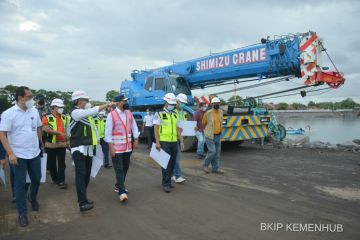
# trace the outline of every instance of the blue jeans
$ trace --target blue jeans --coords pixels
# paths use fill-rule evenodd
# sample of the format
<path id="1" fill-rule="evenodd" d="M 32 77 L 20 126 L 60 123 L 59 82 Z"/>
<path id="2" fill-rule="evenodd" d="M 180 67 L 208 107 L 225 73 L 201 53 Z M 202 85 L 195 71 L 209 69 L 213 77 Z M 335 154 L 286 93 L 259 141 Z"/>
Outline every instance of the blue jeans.
<path id="1" fill-rule="evenodd" d="M 178 142 L 177 143 L 177 151 L 175 164 L 174 169 L 174 173 L 173 173 L 176 178 L 177 178 L 181 177 L 181 173 L 180 158 L 181 158 L 180 154 L 181 150 L 180 152 L 180 146 Z"/>
<path id="2" fill-rule="evenodd" d="M 197 155 L 202 156 L 204 151 L 205 138 L 204 133 L 205 132 L 196 131 L 196 135 L 198 143 L 197 148 Z"/>
<path id="3" fill-rule="evenodd" d="M 40 184 L 41 174 L 41 164 L 40 155 L 32 159 L 27 159 L 17 158 L 18 165 L 14 165 L 14 184 L 15 190 L 16 204 L 18 211 L 19 215 L 23 215 L 27 213 L 25 184 L 26 186 L 26 174 L 28 171 L 31 182 L 30 189 L 30 201 L 36 201 L 37 196 Z"/>
<path id="4" fill-rule="evenodd" d="M 104 157 L 103 165 L 106 166 L 110 165 L 109 164 L 109 146 L 107 142 L 106 143 L 102 137 L 100 140 L 100 143 Z"/>
<path id="5" fill-rule="evenodd" d="M 210 163 L 212 165 L 212 169 L 216 171 L 217 170 L 219 169 L 220 160 L 221 146 L 221 134 L 217 134 L 219 135 L 214 135 L 214 139 L 212 139 L 205 137 L 205 139 L 208 150 L 206 157 L 203 164 L 204 167 L 208 167 Z"/>
<path id="6" fill-rule="evenodd" d="M 170 186 L 171 184 L 171 178 L 173 175 L 174 167 L 175 165 L 178 148 L 178 143 L 176 142 L 160 142 L 161 147 L 164 151 L 170 155 L 170 157 L 168 165 L 166 169 L 162 168 L 162 185 L 165 186 Z"/>

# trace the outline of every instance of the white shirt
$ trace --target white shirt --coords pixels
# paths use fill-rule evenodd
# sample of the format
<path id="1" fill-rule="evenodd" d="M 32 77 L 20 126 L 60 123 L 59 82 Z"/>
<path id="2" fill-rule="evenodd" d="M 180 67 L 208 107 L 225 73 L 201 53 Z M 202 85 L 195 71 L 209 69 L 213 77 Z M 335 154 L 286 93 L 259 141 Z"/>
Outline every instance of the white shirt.
<path id="1" fill-rule="evenodd" d="M 72 118 L 76 121 L 78 121 L 84 118 L 88 118 L 86 117 L 97 115 L 99 111 L 99 107 L 97 106 L 95 106 L 95 107 L 87 109 L 83 109 L 79 108 L 72 111 L 71 114 L 71 118 Z M 93 156 L 93 146 L 91 145 L 80 145 L 80 146 L 72 148 L 71 149 L 71 153 L 73 153 L 76 151 L 80 151 L 83 155 L 88 156 Z M 97 129 L 95 124 L 94 124 L 95 129 L 94 129 L 97 136 L 98 141 L 99 139 L 99 137 Z"/>
<path id="2" fill-rule="evenodd" d="M 144 118 L 143 122 L 144 122 L 146 127 L 152 127 L 153 125 L 153 115 L 146 115 Z"/>
<path id="3" fill-rule="evenodd" d="M 42 126 L 42 123 L 38 111 L 34 108 L 27 109 L 26 111 L 22 110 L 16 103 L 14 106 L 5 111 L 2 115 L 2 119 L 0 125 L 0 131 L 6 132 L 9 144 L 16 157 L 21 158 L 28 159 L 32 159 L 38 156 L 40 152 L 39 145 L 39 140 L 37 132 L 37 129 Z"/>
<path id="4" fill-rule="evenodd" d="M 106 120 L 105 129 L 105 134 L 104 141 L 111 143 L 113 142 L 112 137 L 113 122 L 112 118 L 111 113 L 109 113 Z M 138 138 L 140 134 L 135 120 L 133 116 L 132 132 L 134 139 L 136 139 Z M 126 122 L 126 116 L 125 112 L 120 110 L 121 109 L 116 108 L 116 110 L 119 114 L 121 119 L 125 124 Z M 124 152 L 129 152 L 132 151 L 128 149 L 128 150 Z"/>

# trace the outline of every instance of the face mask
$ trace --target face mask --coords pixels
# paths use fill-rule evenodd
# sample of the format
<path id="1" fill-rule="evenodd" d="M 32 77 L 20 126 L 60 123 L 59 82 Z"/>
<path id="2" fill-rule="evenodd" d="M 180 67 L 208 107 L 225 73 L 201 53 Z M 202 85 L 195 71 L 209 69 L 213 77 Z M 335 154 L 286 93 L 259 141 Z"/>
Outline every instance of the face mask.
<path id="1" fill-rule="evenodd" d="M 62 114 L 64 110 L 63 108 L 58 108 L 57 111 L 59 114 Z"/>
<path id="2" fill-rule="evenodd" d="M 175 107 L 174 105 L 168 105 L 167 110 L 169 111 L 173 111 Z"/>
<path id="3" fill-rule="evenodd" d="M 85 106 L 85 109 L 90 109 L 91 107 L 91 103 L 87 102 Z"/>
<path id="4" fill-rule="evenodd" d="M 124 111 L 125 110 L 129 109 L 129 104 L 127 103 L 126 102 L 123 106 Z"/>
<path id="5" fill-rule="evenodd" d="M 34 105 L 34 101 L 35 100 L 31 99 L 25 102 L 25 104 L 27 109 L 29 109 L 33 107 Z"/>
<path id="6" fill-rule="evenodd" d="M 220 105 L 216 105 L 218 104 L 214 105 L 213 104 L 213 108 L 217 110 L 218 108 L 219 110 Z"/>
<path id="7" fill-rule="evenodd" d="M 180 103 L 179 106 L 180 109 L 182 109 L 186 106 L 185 105 L 184 103 Z"/>

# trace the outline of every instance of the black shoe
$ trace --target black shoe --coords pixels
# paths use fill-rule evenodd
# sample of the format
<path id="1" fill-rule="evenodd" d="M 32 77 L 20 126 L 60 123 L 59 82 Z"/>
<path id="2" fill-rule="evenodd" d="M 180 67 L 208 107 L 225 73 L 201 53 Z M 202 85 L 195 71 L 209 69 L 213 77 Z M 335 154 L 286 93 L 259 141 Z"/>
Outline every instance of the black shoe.
<path id="1" fill-rule="evenodd" d="M 80 204 L 80 212 L 88 211 L 89 210 L 93 208 L 94 206 L 95 205 L 87 202 L 83 202 L 85 203 Z"/>
<path id="2" fill-rule="evenodd" d="M 26 215 L 19 215 L 18 222 L 21 227 L 26 227 L 29 223 Z"/>
<path id="3" fill-rule="evenodd" d="M 163 186 L 163 188 L 164 192 L 169 193 L 171 192 L 171 187 L 169 186 Z"/>
<path id="4" fill-rule="evenodd" d="M 16 198 L 14 196 L 11 201 L 11 203 L 16 203 Z"/>
<path id="5" fill-rule="evenodd" d="M 62 182 L 57 184 L 59 189 L 67 189 L 68 185 L 66 184 L 68 183 Z"/>
<path id="6" fill-rule="evenodd" d="M 170 184 L 170 188 L 175 188 L 175 185 L 174 184 Z"/>
<path id="7" fill-rule="evenodd" d="M 110 169 L 111 167 L 112 169 L 112 165 L 108 164 L 103 166 L 105 167 L 104 168 Z"/>
<path id="8" fill-rule="evenodd" d="M 88 200 L 85 201 L 90 204 L 94 204 L 94 201 L 88 199 Z"/>
<path id="9" fill-rule="evenodd" d="M 33 211 L 39 211 L 39 205 L 37 201 L 35 200 L 36 201 L 31 201 L 31 204 Z"/>

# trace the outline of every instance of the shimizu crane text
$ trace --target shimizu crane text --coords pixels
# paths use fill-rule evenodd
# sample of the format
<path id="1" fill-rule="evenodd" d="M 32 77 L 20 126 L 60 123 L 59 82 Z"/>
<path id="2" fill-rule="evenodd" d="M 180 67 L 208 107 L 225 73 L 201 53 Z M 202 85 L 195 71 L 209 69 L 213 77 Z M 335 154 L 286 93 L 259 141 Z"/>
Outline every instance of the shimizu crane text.
<path id="1" fill-rule="evenodd" d="M 197 72 L 204 71 L 221 68 L 234 66 L 236 65 L 253 63 L 261 61 L 266 61 L 266 49 L 264 46 L 263 48 L 259 48 L 245 51 L 241 51 L 229 54 L 222 56 L 212 57 L 208 59 L 204 59 L 196 62 L 196 70 Z"/>

